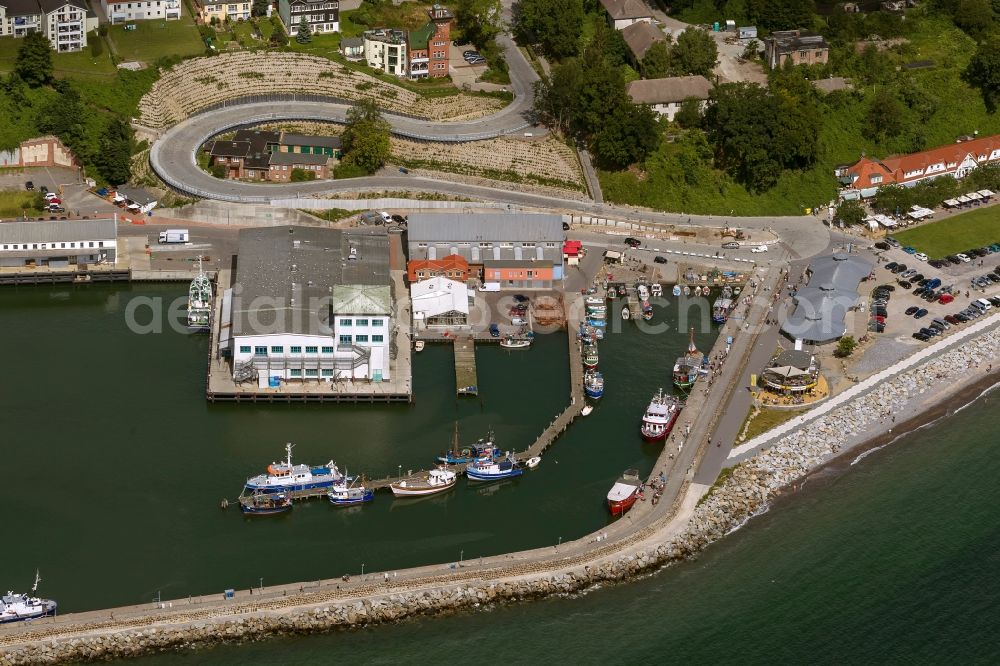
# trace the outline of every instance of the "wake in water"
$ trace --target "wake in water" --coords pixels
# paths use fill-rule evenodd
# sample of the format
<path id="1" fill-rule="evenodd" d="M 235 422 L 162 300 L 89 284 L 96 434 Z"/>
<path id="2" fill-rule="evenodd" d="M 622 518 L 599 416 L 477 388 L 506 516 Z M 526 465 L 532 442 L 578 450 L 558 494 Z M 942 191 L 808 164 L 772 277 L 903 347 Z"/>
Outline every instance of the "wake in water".
<path id="1" fill-rule="evenodd" d="M 734 533 L 743 527 L 751 520 L 766 513 L 770 508 L 770 503 L 766 503 L 758 509 L 746 517 L 730 529 L 724 536 L 728 536 Z"/>

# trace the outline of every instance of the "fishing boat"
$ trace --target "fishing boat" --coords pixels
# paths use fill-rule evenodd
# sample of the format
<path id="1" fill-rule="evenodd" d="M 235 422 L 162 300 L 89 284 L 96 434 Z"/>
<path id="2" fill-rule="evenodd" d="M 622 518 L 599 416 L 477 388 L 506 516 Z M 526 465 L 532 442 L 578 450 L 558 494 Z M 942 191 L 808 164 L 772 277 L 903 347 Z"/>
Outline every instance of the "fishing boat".
<path id="1" fill-rule="evenodd" d="M 0 598 L 0 624 L 31 620 L 48 616 L 55 614 L 58 604 L 52 600 L 44 599 L 33 596 L 37 591 L 38 586 L 41 580 L 37 569 L 36 576 L 30 594 L 16 593 L 9 591 Z"/>
<path id="2" fill-rule="evenodd" d="M 621 316 L 622 320 L 629 320 L 631 317 L 631 313 L 627 305 L 624 305 L 621 310 Z"/>
<path id="3" fill-rule="evenodd" d="M 620 516 L 627 512 L 635 503 L 639 496 L 639 490 L 641 486 L 641 481 L 637 470 L 631 469 L 625 471 L 615 483 L 607 495 L 608 506 L 612 516 Z"/>
<path id="4" fill-rule="evenodd" d="M 508 349 L 525 349 L 531 346 L 531 340 L 523 337 L 515 337 L 512 335 L 508 335 L 501 339 L 500 344 L 501 348 Z"/>
<path id="5" fill-rule="evenodd" d="M 588 309 L 587 316 L 589 319 L 600 320 L 602 321 L 606 319 L 606 310 L 592 311 Z"/>
<path id="6" fill-rule="evenodd" d="M 647 301 L 649 297 L 649 290 L 647 286 L 640 282 L 637 286 L 637 294 L 640 301 Z"/>
<path id="7" fill-rule="evenodd" d="M 596 328 L 595 327 L 594 334 L 595 338 L 598 342 L 599 341 L 604 339 L 604 329 L 600 327 Z"/>
<path id="8" fill-rule="evenodd" d="M 688 296 L 692 293 L 691 292 L 690 286 L 686 285 L 683 288 L 683 294 L 684 296 Z"/>
<path id="9" fill-rule="evenodd" d="M 580 413 L 583 417 L 590 415 L 593 411 L 593 406 L 588 404 L 583 407 Z"/>
<path id="10" fill-rule="evenodd" d="M 597 345 L 589 345 L 584 348 L 583 352 L 582 361 L 584 366 L 589 369 L 596 368 L 599 362 L 599 355 Z"/>
<path id="11" fill-rule="evenodd" d="M 466 476 L 470 481 L 485 482 L 513 478 L 522 475 L 524 471 L 523 466 L 514 459 L 509 456 L 499 460 L 485 458 L 474 461 L 466 469 Z"/>
<path id="12" fill-rule="evenodd" d="M 279 493 L 293 491 L 332 487 L 336 483 L 342 481 L 346 478 L 332 460 L 325 465 L 315 467 L 303 464 L 292 464 L 292 443 L 287 443 L 286 448 L 286 460 L 282 462 L 273 462 L 267 469 L 267 473 L 248 478 L 244 488 L 249 491 L 260 491 L 266 493 Z"/>
<path id="13" fill-rule="evenodd" d="M 211 279 L 204 272 L 201 259 L 199 256 L 198 274 L 192 281 L 189 287 L 187 321 L 188 330 L 194 332 L 208 332 L 210 328 L 211 305 L 213 296 Z"/>
<path id="14" fill-rule="evenodd" d="M 676 421 L 683 406 L 680 400 L 672 396 L 665 395 L 661 387 L 651 400 L 643 417 L 640 431 L 644 439 L 648 442 L 654 442 L 665 439 L 670 433 Z"/>
<path id="15" fill-rule="evenodd" d="M 243 495 L 239 498 L 240 510 L 245 515 L 258 516 L 273 515 L 290 511 L 293 506 L 293 499 L 284 493 L 268 493 L 257 490 L 248 495 Z"/>
<path id="16" fill-rule="evenodd" d="M 526 460 L 524 464 L 527 469 L 534 469 L 538 467 L 541 461 L 541 456 L 534 456 Z"/>
<path id="17" fill-rule="evenodd" d="M 613 299 L 617 297 L 617 293 L 615 289 L 612 287 L 607 288 L 606 297 L 609 300 Z"/>
<path id="18" fill-rule="evenodd" d="M 495 444 L 493 429 L 489 430 L 487 436 L 478 440 L 472 446 L 459 447 L 459 437 L 457 421 L 454 426 L 451 450 L 437 457 L 438 462 L 448 464 L 467 464 L 484 457 L 499 457 L 503 454 Z"/>
<path id="19" fill-rule="evenodd" d="M 694 328 L 689 328 L 689 343 L 687 353 L 676 360 L 673 370 L 672 377 L 674 386 L 682 390 L 686 390 L 691 388 L 700 375 L 699 371 L 703 362 L 703 356 L 694 344 Z"/>
<path id="20" fill-rule="evenodd" d="M 416 340 L 414 343 L 414 351 L 419 352 L 423 351 L 425 347 L 425 341 L 421 340 Z"/>
<path id="21" fill-rule="evenodd" d="M 587 325 L 592 327 L 596 329 L 602 329 L 606 327 L 606 321 L 602 319 L 595 319 L 588 317 L 586 321 Z M 597 332 L 595 329 L 595 336 Z"/>
<path id="22" fill-rule="evenodd" d="M 595 306 L 605 306 L 605 300 L 595 295 L 586 296 L 585 303 L 588 307 Z"/>
<path id="23" fill-rule="evenodd" d="M 327 494 L 328 500 L 335 506 L 351 506 L 365 503 L 373 501 L 374 497 L 374 489 L 365 487 L 364 485 L 354 482 L 349 485 L 345 483 L 341 483 L 335 484 Z"/>
<path id="24" fill-rule="evenodd" d="M 586 396 L 593 399 L 599 399 L 603 396 L 604 388 L 604 379 L 602 374 L 598 371 L 590 370 L 585 374 L 584 383 L 584 387 Z"/>
<path id="25" fill-rule="evenodd" d="M 411 476 L 390 484 L 390 488 L 395 497 L 414 497 L 425 496 L 443 492 L 453 487 L 457 481 L 457 473 L 444 467 L 440 467 L 423 474 Z"/>
<path id="26" fill-rule="evenodd" d="M 642 303 L 642 316 L 643 320 L 648 321 L 653 318 L 653 309 L 647 300 Z"/>
<path id="27" fill-rule="evenodd" d="M 662 296 L 663 290 L 661 284 L 657 283 L 650 284 L 650 292 L 651 296 L 656 297 Z"/>
<path id="28" fill-rule="evenodd" d="M 673 296 L 678 297 L 682 294 L 682 290 L 680 286 L 680 285 L 675 284 L 672 290 L 672 292 Z"/>
<path id="29" fill-rule="evenodd" d="M 694 291 L 694 296 L 701 296 L 703 292 L 702 293 L 702 288 L 699 286 L 695 286 Z"/>
<path id="30" fill-rule="evenodd" d="M 718 324 L 725 323 L 735 306 L 735 302 L 730 298 L 719 297 L 713 304 L 712 313 L 712 321 Z"/>
<path id="31" fill-rule="evenodd" d="M 617 293 L 619 297 L 625 297 L 627 294 L 627 290 L 624 284 L 619 284 L 617 287 Z"/>

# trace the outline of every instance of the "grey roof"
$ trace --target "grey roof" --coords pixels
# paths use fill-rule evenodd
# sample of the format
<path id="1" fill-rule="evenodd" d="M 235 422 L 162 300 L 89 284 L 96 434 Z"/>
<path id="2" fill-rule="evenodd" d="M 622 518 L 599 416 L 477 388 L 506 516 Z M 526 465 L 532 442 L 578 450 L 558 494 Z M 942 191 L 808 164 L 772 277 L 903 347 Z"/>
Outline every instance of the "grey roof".
<path id="1" fill-rule="evenodd" d="M 88 10 L 87 4 L 82 0 L 38 0 L 38 3 L 44 12 L 50 13 L 66 5 L 70 5 L 79 9 L 85 12 Z"/>
<path id="2" fill-rule="evenodd" d="M 210 154 L 213 156 L 236 157 L 244 157 L 248 155 L 250 151 L 250 143 L 246 141 L 236 141 L 216 140 L 213 144 Z"/>
<path id="3" fill-rule="evenodd" d="M 351 38 L 345 38 L 340 41 L 342 49 L 351 48 L 356 48 L 363 47 L 364 41 L 361 37 L 353 37 Z"/>
<path id="4" fill-rule="evenodd" d="M 0 0 L 0 6 L 5 7 L 7 17 L 24 16 L 32 16 L 42 14 L 39 4 L 37 0 Z"/>
<path id="5" fill-rule="evenodd" d="M 818 34 L 803 30 L 774 31 L 768 39 L 772 44 L 775 50 L 779 54 L 787 54 L 801 50 L 824 50 L 829 48 L 823 37 Z"/>
<path id="6" fill-rule="evenodd" d="M 235 132 L 234 141 L 240 142 L 245 141 L 250 144 L 250 152 L 255 153 L 259 153 L 266 152 L 268 145 L 272 144 L 277 145 L 280 141 L 280 132 L 245 129 L 240 129 Z"/>
<path id="7" fill-rule="evenodd" d="M 666 36 L 659 28 L 648 22 L 643 21 L 631 24 L 620 31 L 624 40 L 636 59 L 641 61 L 645 56 L 647 52 L 654 43 L 666 40 Z"/>
<path id="8" fill-rule="evenodd" d="M 815 259 L 810 266 L 811 275 L 808 284 L 795 295 L 796 308 L 781 327 L 783 332 L 793 338 L 821 343 L 834 340 L 846 334 L 846 315 L 859 299 L 858 284 L 869 275 L 873 266 L 871 262 L 854 255 L 840 253 Z"/>
<path id="9" fill-rule="evenodd" d="M 270 154 L 270 165 L 295 165 L 299 164 L 312 165 L 325 165 L 330 158 L 327 155 L 317 154 L 284 152 L 277 151 Z"/>
<path id="10" fill-rule="evenodd" d="M 563 242 L 562 216 L 551 214 L 505 213 L 483 213 L 461 214 L 435 213 L 412 213 L 408 219 L 408 242 L 469 242 L 488 241 Z"/>
<path id="11" fill-rule="evenodd" d="M 246 335 L 280 333 L 330 335 L 329 321 L 335 288 L 342 285 L 390 285 L 388 236 L 385 232 L 344 230 L 296 226 L 244 229 L 239 235 L 239 249 L 233 305 L 233 335 Z M 349 259 L 353 247 L 357 259 Z"/>
<path id="12" fill-rule="evenodd" d="M 689 98 L 694 98 L 700 100 L 708 100 L 712 85 L 705 77 L 698 75 L 679 77 L 670 77 L 655 79 L 636 80 L 629 83 L 627 92 L 635 104 L 657 104 L 679 102 Z"/>
<path id="13" fill-rule="evenodd" d="M 652 18 L 652 12 L 646 4 L 640 0 L 601 0 L 602 5 L 611 17 L 613 19 Z"/>
<path id="14" fill-rule="evenodd" d="M 340 315 L 346 314 L 361 315 L 390 315 L 392 310 L 391 291 L 389 285 L 338 285 L 333 288 L 333 296 L 331 308 L 333 314 Z"/>
<path id="15" fill-rule="evenodd" d="M 120 194 L 130 201 L 136 204 L 143 205 L 156 201 L 156 199 L 152 194 L 145 190 L 140 188 L 134 188 L 123 186 L 121 186 L 115 189 Z"/>
<path id="16" fill-rule="evenodd" d="M 342 144 L 341 137 L 337 136 L 322 136 L 298 134 L 284 132 L 281 136 L 281 145 L 309 146 L 315 146 L 335 148 L 341 148 Z"/>
<path id="17" fill-rule="evenodd" d="M 117 238 L 117 226 L 115 218 L 106 219 L 51 221 L 17 221 L 0 223 L 0 243 L 32 243 L 69 242 L 85 240 L 112 239 Z"/>
<path id="18" fill-rule="evenodd" d="M 771 365 L 777 367 L 788 366 L 803 370 L 809 369 L 813 364 L 814 356 L 812 352 L 803 350 L 793 350 L 783 351 L 772 360 Z"/>

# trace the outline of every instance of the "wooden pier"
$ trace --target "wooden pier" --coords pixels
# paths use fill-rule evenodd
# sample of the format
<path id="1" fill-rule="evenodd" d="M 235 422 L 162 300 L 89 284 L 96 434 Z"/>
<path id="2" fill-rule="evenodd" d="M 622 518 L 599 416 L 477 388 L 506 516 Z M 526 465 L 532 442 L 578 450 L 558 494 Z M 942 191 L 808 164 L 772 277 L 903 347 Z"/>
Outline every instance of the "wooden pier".
<path id="1" fill-rule="evenodd" d="M 462 338 L 455 337 L 453 343 L 457 396 L 478 396 L 478 389 L 477 370 L 475 356 L 475 341 L 470 335 Z"/>

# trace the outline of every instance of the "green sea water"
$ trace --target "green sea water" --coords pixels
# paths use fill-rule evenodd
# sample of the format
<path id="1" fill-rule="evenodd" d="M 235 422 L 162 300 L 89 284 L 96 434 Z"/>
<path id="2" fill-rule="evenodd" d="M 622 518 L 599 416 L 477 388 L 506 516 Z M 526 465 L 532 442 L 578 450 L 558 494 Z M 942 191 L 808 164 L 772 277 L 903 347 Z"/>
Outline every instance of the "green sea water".
<path id="1" fill-rule="evenodd" d="M 555 544 L 603 528 L 609 519 L 603 497 L 624 468 L 651 470 L 660 448 L 641 443 L 638 422 L 653 391 L 668 384 L 673 360 L 687 346 L 684 333 L 644 335 L 631 324 L 601 345 L 601 367 L 607 378 L 606 394 L 592 415 L 575 423 L 546 455 L 539 469 L 511 482 L 470 489 L 462 479 L 454 491 L 433 498 L 399 501 L 380 493 L 373 504 L 345 509 L 317 500 L 297 505 L 289 515 L 245 519 L 236 508 L 220 511 L 220 499 L 237 497 L 245 479 L 283 456 L 285 442 L 293 442 L 296 461 L 319 465 L 332 459 L 348 471 L 376 477 L 428 466 L 450 443 L 455 420 L 466 443 L 479 438 L 492 426 L 503 448 L 524 450 L 569 401 L 566 334 L 540 335 L 531 350 L 507 352 L 492 344 L 477 348 L 480 399 L 456 398 L 451 346 L 432 345 L 414 357 L 415 405 L 208 405 L 204 397 L 207 338 L 173 331 L 138 336 L 127 328 L 125 313 L 140 299 L 159 299 L 163 308 L 187 294 L 183 286 L 133 285 L 6 289 L 0 292 L 0 323 L 4 344 L 0 408 L 4 478 L 0 516 L 4 534 L 0 551 L 0 588 L 19 590 L 29 588 L 37 567 L 44 578 L 40 593 L 57 599 L 62 613 L 221 592 L 225 589 L 305 581 L 433 563 L 448 564 L 491 554 Z M 657 321 L 676 321 L 676 303 L 657 312 Z M 715 335 L 710 329 L 697 337 L 702 349 L 710 348 Z M 148 310 L 140 308 L 140 322 L 150 321 Z"/>

